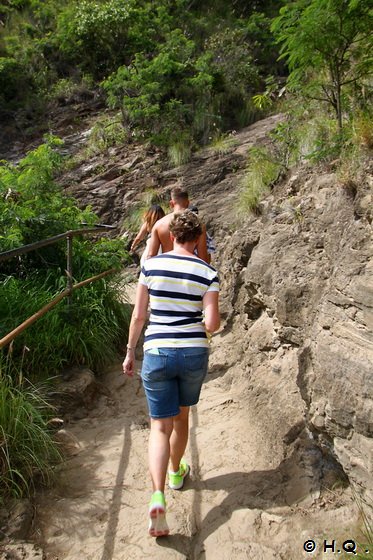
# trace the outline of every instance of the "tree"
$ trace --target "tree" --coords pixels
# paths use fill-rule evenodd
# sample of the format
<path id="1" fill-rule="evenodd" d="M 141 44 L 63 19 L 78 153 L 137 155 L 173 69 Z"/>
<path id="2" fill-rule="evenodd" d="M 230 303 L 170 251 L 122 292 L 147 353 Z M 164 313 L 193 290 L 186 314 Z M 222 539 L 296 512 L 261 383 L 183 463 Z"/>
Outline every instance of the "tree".
<path id="1" fill-rule="evenodd" d="M 280 9 L 280 15 L 272 22 L 272 29 L 279 43 L 282 43 L 281 57 L 286 59 L 290 72 L 288 83 L 291 88 L 300 89 L 311 98 L 325 102 L 333 107 L 338 123 L 339 130 L 341 133 L 343 115 L 346 108 L 343 101 L 343 92 L 347 85 L 357 85 L 373 71 L 372 58 L 372 48 L 373 44 L 371 31 L 373 22 L 373 12 L 370 0 L 298 0 Z"/>

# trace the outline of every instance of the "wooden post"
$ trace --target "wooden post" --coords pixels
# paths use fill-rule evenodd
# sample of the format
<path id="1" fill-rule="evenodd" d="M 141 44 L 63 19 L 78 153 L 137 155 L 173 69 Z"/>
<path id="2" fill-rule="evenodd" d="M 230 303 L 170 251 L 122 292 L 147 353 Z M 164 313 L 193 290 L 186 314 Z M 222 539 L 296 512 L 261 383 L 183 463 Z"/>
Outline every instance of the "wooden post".
<path id="1" fill-rule="evenodd" d="M 72 302 L 73 283 L 72 268 L 72 248 L 73 238 L 70 234 L 67 238 L 67 267 L 66 271 L 67 277 L 67 286 L 68 294 L 67 299 L 69 311 L 71 314 Z"/>

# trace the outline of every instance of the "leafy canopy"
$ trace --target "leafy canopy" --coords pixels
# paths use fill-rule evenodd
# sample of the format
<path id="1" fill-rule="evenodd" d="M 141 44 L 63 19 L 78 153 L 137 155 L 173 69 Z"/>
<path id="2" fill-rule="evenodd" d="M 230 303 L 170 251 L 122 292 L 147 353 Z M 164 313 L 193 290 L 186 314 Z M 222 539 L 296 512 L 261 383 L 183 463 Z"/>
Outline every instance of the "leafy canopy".
<path id="1" fill-rule="evenodd" d="M 373 10 L 370 0 L 298 0 L 285 6 L 280 11 L 280 15 L 272 22 L 272 28 L 278 42 L 282 44 L 281 57 L 286 59 L 290 69 L 289 84 L 291 88 L 300 89 L 311 97 L 328 103 L 333 107 L 341 129 L 343 111 L 347 108 L 342 96 L 344 87 L 352 84 L 359 88 L 372 72 L 373 39 L 371 31 L 373 27 Z"/>

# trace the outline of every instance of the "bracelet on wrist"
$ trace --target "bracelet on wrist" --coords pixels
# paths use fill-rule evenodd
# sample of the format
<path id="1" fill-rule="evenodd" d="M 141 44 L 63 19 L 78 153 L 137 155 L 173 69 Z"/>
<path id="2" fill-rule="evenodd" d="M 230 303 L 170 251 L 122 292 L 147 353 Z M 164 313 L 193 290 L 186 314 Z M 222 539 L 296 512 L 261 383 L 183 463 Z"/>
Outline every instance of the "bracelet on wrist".
<path id="1" fill-rule="evenodd" d="M 133 347 L 128 345 L 126 346 L 127 350 L 135 350 L 135 347 Z"/>

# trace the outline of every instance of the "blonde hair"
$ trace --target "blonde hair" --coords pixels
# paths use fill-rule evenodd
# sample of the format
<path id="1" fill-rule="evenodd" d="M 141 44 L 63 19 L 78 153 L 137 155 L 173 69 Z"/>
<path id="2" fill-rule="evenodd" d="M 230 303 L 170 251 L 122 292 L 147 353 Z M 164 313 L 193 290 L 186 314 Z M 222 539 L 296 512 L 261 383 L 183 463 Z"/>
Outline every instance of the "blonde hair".
<path id="1" fill-rule="evenodd" d="M 197 215 L 193 212 L 189 210 L 185 210 L 184 212 L 175 214 L 170 224 L 169 229 L 172 234 L 175 238 L 178 243 L 183 244 L 189 241 L 196 241 L 202 233 L 202 225 L 200 220 Z"/>
<path id="2" fill-rule="evenodd" d="M 152 205 L 148 211 L 144 213 L 143 219 L 146 224 L 147 228 L 147 231 L 150 233 L 154 225 L 157 221 L 165 216 L 165 213 L 161 206 L 157 205 Z"/>

